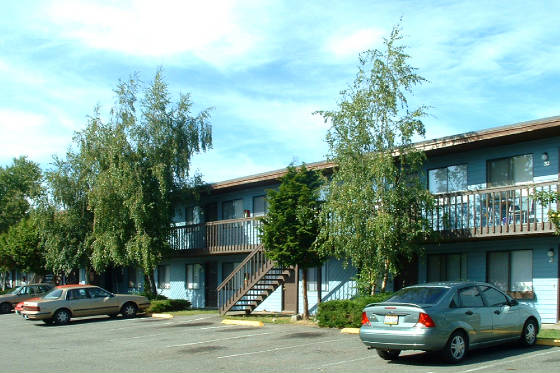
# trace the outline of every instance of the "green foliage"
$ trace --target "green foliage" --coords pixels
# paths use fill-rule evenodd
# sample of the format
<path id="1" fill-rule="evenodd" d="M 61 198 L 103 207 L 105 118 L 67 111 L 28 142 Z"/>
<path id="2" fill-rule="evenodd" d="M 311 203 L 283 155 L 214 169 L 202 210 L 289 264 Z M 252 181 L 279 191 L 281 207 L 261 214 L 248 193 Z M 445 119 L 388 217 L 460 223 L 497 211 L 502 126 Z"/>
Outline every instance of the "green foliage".
<path id="1" fill-rule="evenodd" d="M 261 229 L 262 239 L 267 257 L 276 262 L 279 266 L 286 267 L 298 265 L 303 269 L 317 266 L 325 259 L 313 245 L 319 231 L 319 224 L 318 215 L 320 207 L 319 196 L 319 189 L 323 182 L 321 177 L 317 172 L 307 169 L 303 164 L 299 170 L 289 165 L 287 173 L 282 179 L 278 190 L 269 190 L 267 193 L 268 213 L 263 219 L 263 224 Z"/>
<path id="2" fill-rule="evenodd" d="M 20 220 L 17 224 L 11 226 L 8 231 L 0 236 L 0 262 L 3 268 L 16 268 L 23 271 L 39 274 L 44 273 L 44 260 L 39 233 L 35 219 L 31 217 Z"/>
<path id="3" fill-rule="evenodd" d="M 431 203 L 432 199 L 422 182 L 422 165 L 426 155 L 413 147 L 413 136 L 423 136 L 425 131 L 421 119 L 425 114 L 425 107 L 409 110 L 406 95 L 416 85 L 425 81 L 406 61 L 410 58 L 405 52 L 405 47 L 398 44 L 401 39 L 400 28 L 395 26 L 390 36 L 384 43 L 384 50 L 369 50 L 360 54 L 360 64 L 358 73 L 352 85 L 342 92 L 337 110 L 318 112 L 331 126 L 327 136 L 329 148 L 329 159 L 336 164 L 321 218 L 323 222 L 319 240 L 323 251 L 349 262 L 358 269 L 360 280 L 369 283 L 371 293 L 382 278 L 382 289 L 390 272 L 399 273 L 398 264 L 404 257 L 412 256 L 418 249 L 418 243 L 430 233 L 428 222 L 420 215 Z"/>
<path id="4" fill-rule="evenodd" d="M 190 308 L 191 302 L 187 300 L 179 299 L 165 299 L 163 300 L 152 300 L 148 309 L 147 308 L 147 312 L 151 313 L 155 313 L 177 311 L 186 310 Z"/>
<path id="5" fill-rule="evenodd" d="M 373 296 L 362 296 L 347 300 L 332 300 L 319 304 L 317 315 L 318 325 L 322 327 L 340 328 L 351 327 L 361 327 L 361 317 L 362 311 L 368 304 L 381 302 L 389 298 L 393 293 L 381 293 Z"/>
<path id="6" fill-rule="evenodd" d="M 535 191 L 535 195 L 537 200 L 545 207 L 550 207 L 548 211 L 548 216 L 550 221 L 554 224 L 555 228 L 555 233 L 560 236 L 560 210 L 558 209 L 560 202 L 560 192 L 548 191 Z M 551 208 L 554 204 L 557 208 Z"/>

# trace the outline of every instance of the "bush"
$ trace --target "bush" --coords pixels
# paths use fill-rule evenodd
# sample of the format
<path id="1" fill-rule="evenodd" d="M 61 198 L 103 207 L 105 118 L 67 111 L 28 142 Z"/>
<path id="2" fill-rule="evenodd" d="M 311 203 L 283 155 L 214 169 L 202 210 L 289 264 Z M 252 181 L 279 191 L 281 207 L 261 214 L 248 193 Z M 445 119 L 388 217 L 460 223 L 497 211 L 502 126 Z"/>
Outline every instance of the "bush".
<path id="1" fill-rule="evenodd" d="M 347 300 L 334 300 L 320 303 L 317 315 L 318 325 L 322 327 L 332 327 L 336 328 L 353 327 L 361 327 L 361 313 L 367 304 L 381 302 L 389 298 L 393 293 L 381 293 L 373 296 L 362 296 Z"/>
<path id="2" fill-rule="evenodd" d="M 187 300 L 181 299 L 165 299 L 161 300 L 152 300 L 148 309 L 147 312 L 151 313 L 155 313 L 176 311 L 185 310 L 190 308 L 191 302 Z"/>

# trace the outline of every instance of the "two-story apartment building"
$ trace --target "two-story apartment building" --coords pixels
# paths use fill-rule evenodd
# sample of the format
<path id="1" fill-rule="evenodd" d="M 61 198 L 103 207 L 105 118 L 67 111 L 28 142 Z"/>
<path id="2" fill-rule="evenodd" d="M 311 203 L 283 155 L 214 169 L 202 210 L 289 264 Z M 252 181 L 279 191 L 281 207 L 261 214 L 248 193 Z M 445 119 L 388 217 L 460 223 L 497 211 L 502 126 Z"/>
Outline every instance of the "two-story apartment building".
<path id="1" fill-rule="evenodd" d="M 559 237 L 553 234 L 554 228 L 546 215 L 551 207 L 541 206 L 535 198 L 535 191 L 544 190 L 557 191 L 559 186 L 560 116 L 425 141 L 416 145 L 427 154 L 424 178 L 436 201 L 435 209 L 425 212 L 435 233 L 406 273 L 419 282 L 464 279 L 492 282 L 515 297 L 536 307 L 545 322 L 556 322 L 559 318 Z M 218 307 L 220 311 L 237 310 L 301 311 L 301 283 L 299 270 L 277 268 L 265 258 L 258 234 L 259 217 L 266 214 L 266 189 L 277 187 L 285 169 L 212 184 L 197 204 L 186 201 L 176 206 L 174 235 L 171 239 L 176 254 L 157 267 L 156 276 L 159 292 L 169 297 L 190 299 L 195 307 Z M 346 298 L 355 295 L 354 269 L 343 266 L 341 262 L 331 259 L 320 268 L 310 270 L 308 287 L 311 311 L 315 310 L 318 297 L 324 300 Z M 318 162 L 307 166 L 325 172 L 332 172 L 333 165 L 327 162 Z M 138 285 L 137 273 L 128 276 Z"/>

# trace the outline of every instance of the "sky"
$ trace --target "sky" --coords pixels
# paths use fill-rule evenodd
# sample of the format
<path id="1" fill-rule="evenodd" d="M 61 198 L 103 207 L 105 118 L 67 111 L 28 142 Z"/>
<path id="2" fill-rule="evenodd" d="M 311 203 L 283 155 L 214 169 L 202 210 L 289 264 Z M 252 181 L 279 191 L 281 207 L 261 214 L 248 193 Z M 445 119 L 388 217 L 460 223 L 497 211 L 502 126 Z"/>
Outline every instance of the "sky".
<path id="1" fill-rule="evenodd" d="M 560 50 L 559 1 L 410 1 L 404 0 L 368 1 L 226 1 L 79 1 L 0 1 L 0 166 L 10 165 L 13 158 L 25 155 L 46 170 L 52 167 L 53 156 L 64 157 L 75 132 L 83 130 L 96 104 L 106 113 L 114 102 L 113 90 L 118 81 L 136 72 L 148 83 L 160 66 L 175 98 L 181 93 L 189 93 L 194 104 L 193 114 L 212 106 L 213 149 L 193 157 L 192 170 L 200 173 L 208 183 L 284 168 L 291 163 L 314 162 L 326 159 L 328 149 L 324 139 L 329 126 L 314 111 L 335 109 L 341 91 L 351 83 L 357 71 L 359 51 L 382 47 L 382 40 L 400 20 L 411 63 L 429 81 L 416 89 L 409 99 L 409 106 L 427 105 L 429 114 L 425 119 L 426 139 L 430 139 L 551 116 L 560 115 Z"/>

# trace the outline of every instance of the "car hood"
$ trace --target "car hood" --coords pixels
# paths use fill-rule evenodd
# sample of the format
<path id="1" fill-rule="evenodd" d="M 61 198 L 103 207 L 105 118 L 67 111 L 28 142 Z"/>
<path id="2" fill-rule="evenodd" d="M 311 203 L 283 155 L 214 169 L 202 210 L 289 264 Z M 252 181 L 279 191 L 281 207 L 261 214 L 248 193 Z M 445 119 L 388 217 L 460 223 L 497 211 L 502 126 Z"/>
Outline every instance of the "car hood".
<path id="1" fill-rule="evenodd" d="M 14 300 L 17 296 L 9 294 L 2 294 L 4 295 L 0 295 L 0 302 L 5 301 L 10 301 Z"/>

